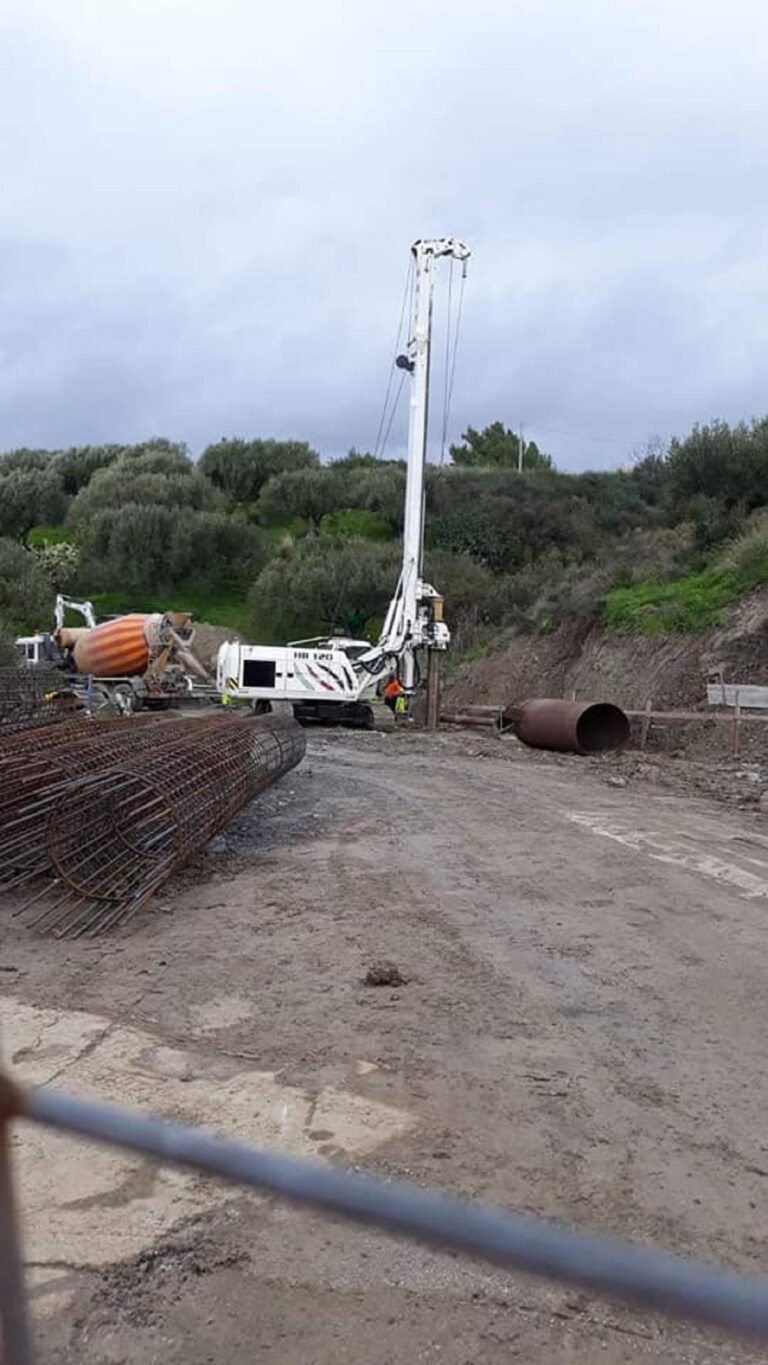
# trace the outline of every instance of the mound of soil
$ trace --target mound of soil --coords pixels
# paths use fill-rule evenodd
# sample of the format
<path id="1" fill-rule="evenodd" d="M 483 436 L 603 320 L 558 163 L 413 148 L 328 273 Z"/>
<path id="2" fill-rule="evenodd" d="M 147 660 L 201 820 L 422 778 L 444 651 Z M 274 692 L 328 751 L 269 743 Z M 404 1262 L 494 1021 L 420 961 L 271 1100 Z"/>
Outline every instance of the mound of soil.
<path id="1" fill-rule="evenodd" d="M 204 666 L 215 676 L 218 651 L 222 643 L 233 640 L 240 640 L 241 636 L 236 631 L 229 627 L 223 627 L 204 622 L 195 622 L 195 635 L 193 645 L 194 653 Z"/>

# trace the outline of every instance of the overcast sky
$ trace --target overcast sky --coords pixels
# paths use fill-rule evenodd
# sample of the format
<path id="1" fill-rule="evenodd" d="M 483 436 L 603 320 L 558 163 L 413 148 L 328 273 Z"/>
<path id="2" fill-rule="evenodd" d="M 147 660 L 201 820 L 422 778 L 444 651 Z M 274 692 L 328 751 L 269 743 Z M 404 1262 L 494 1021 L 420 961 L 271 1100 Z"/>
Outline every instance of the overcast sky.
<path id="1" fill-rule="evenodd" d="M 524 427 L 565 468 L 622 464 L 653 432 L 666 436 L 717 414 L 730 420 L 767 411 L 768 241 L 768 10 L 761 0 L 316 0 L 1 0 L 0 13 L 0 447 L 134 440 L 158 433 L 186 441 L 194 454 L 223 434 L 297 436 L 329 456 L 374 445 L 411 241 L 417 236 L 456 234 L 471 247 L 449 434 L 498 419 Z M 436 300 L 437 356 L 445 342 L 445 271 Z M 405 405 L 392 430 L 389 454 L 403 449 Z M 438 448 L 441 381 L 438 362 L 433 410 Z"/>

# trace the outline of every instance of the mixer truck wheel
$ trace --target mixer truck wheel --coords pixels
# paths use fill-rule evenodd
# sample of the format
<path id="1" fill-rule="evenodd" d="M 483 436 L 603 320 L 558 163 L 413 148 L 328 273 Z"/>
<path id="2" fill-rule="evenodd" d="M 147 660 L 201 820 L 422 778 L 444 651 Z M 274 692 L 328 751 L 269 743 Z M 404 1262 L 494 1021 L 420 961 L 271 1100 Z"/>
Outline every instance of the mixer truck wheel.
<path id="1" fill-rule="evenodd" d="M 101 684 L 94 684 L 91 691 L 91 710 L 95 715 L 113 711 L 112 700 L 110 690 Z"/>
<path id="2" fill-rule="evenodd" d="M 114 686 L 111 690 L 111 698 L 114 708 L 124 715 L 129 715 L 133 713 L 136 708 L 137 698 L 134 691 L 128 683 L 122 683 Z"/>

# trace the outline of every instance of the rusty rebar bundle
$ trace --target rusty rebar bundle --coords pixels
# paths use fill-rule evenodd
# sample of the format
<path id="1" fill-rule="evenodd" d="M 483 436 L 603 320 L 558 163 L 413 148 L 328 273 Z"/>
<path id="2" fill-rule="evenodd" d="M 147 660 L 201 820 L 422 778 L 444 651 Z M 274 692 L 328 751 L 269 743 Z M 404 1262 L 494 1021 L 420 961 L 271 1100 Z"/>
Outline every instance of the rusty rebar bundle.
<path id="1" fill-rule="evenodd" d="M 16 913 L 29 914 L 36 928 L 60 936 L 98 933 L 113 926 L 143 906 L 165 880 L 207 842 L 247 802 L 300 761 L 305 751 L 304 734 L 292 718 L 219 716 L 186 721 L 178 726 L 148 726 L 125 720 L 106 736 L 73 739 L 31 765 L 18 789 L 15 808 L 6 797 L 4 830 L 0 838 L 0 867 L 4 869 L 5 891 L 17 894 Z"/>
<path id="2" fill-rule="evenodd" d="M 172 743 L 176 727 L 158 725 L 148 716 L 131 718 L 115 717 L 97 721 L 76 720 L 0 740 L 0 887 L 19 886 L 38 874 L 47 865 L 47 855 L 41 833 L 53 805 L 66 791 L 73 779 L 108 769 L 126 753 L 134 754 L 150 750 L 157 753 L 168 743 Z M 193 728 L 200 720 L 188 722 Z"/>
<path id="3" fill-rule="evenodd" d="M 52 667 L 28 667 L 22 666 L 0 667 L 0 737 L 66 722 L 78 710 L 79 702 L 60 673 Z"/>
<path id="4" fill-rule="evenodd" d="M 22 763 L 26 757 L 39 750 L 51 754 L 72 741 L 87 743 L 112 733 L 128 733 L 128 727 L 157 725 L 172 718 L 179 718 L 179 713 L 172 711 L 144 711 L 131 716 L 117 715 L 93 717 L 84 710 L 60 721 L 54 726 L 46 726 L 15 731 L 7 734 L 0 732 L 0 765 L 7 768 L 11 761 Z"/>

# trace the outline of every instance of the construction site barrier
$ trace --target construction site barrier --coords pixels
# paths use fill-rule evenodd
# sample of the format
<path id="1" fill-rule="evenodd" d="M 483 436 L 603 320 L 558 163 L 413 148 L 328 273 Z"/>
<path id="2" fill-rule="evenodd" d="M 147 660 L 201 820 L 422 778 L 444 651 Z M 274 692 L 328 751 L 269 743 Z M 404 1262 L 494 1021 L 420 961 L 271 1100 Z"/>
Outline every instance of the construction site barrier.
<path id="1" fill-rule="evenodd" d="M 32 1365 L 32 1337 L 23 1281 L 22 1255 L 16 1223 L 10 1161 L 9 1120 L 23 1119 L 206 1173 L 395 1234 L 408 1236 L 438 1248 L 466 1253 L 482 1260 L 574 1286 L 648 1310 L 768 1341 L 768 1279 L 751 1277 L 609 1238 L 599 1237 L 474 1204 L 398 1182 L 389 1182 L 256 1148 L 175 1123 L 45 1089 L 25 1090 L 0 1077 L 0 1314 L 4 1365 Z"/>

